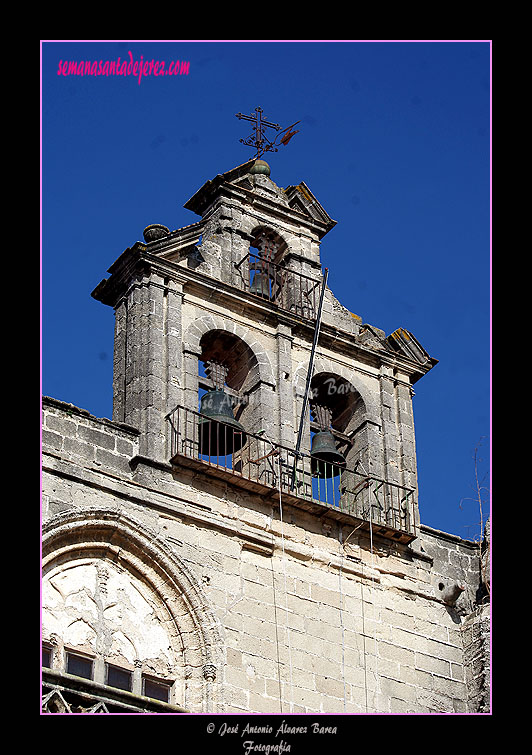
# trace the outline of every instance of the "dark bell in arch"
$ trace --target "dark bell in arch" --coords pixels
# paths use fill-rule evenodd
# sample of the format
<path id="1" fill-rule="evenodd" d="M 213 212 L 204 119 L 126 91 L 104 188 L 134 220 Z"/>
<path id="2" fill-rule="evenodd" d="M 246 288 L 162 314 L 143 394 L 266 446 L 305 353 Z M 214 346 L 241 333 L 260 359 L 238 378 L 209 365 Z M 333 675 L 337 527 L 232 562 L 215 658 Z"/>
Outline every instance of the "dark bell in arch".
<path id="1" fill-rule="evenodd" d="M 250 286 L 250 293 L 266 298 L 270 299 L 270 279 L 269 275 L 265 272 L 257 271 L 254 276 L 253 280 Z"/>
<path id="2" fill-rule="evenodd" d="M 223 456 L 230 455 L 242 448 L 248 438 L 243 427 L 234 417 L 231 398 L 222 390 L 214 390 L 206 393 L 201 397 L 199 427 L 199 451 L 201 455 L 212 456 Z"/>
<path id="3" fill-rule="evenodd" d="M 320 478 L 332 478 L 338 476 L 346 463 L 344 456 L 337 450 L 335 441 L 332 433 L 328 430 L 322 430 L 314 435 L 312 439 L 311 452 L 311 464 L 312 476 Z"/>

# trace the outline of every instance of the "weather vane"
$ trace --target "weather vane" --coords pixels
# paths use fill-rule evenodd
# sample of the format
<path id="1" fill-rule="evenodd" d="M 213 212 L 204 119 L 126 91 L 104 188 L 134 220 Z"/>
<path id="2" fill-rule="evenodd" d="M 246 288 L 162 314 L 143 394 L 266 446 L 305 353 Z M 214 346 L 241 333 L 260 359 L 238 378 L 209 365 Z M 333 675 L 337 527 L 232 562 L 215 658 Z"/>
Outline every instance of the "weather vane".
<path id="1" fill-rule="evenodd" d="M 299 121 L 282 130 L 279 124 L 272 123 L 262 118 L 263 111 L 259 106 L 255 110 L 255 115 L 247 116 L 240 113 L 236 114 L 237 118 L 250 121 L 254 124 L 254 133 L 246 139 L 240 139 L 240 142 L 248 146 L 256 147 L 257 152 L 256 159 L 260 159 L 263 154 L 268 151 L 278 152 L 276 144 L 282 144 L 286 146 L 290 140 L 299 131 L 290 131 Z M 270 140 L 265 134 L 265 128 L 271 128 L 278 132 L 274 140 Z"/>

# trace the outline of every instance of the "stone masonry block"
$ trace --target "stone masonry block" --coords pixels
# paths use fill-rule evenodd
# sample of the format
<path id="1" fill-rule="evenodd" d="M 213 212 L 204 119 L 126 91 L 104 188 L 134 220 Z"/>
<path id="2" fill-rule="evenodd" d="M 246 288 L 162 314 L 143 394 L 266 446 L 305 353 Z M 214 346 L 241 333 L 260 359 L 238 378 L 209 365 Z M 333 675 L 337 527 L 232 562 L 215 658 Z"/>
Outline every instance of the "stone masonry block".
<path id="1" fill-rule="evenodd" d="M 114 434 L 106 433 L 91 427 L 80 425 L 78 429 L 78 437 L 82 440 L 94 446 L 110 450 L 115 450 L 115 438 Z"/>
<path id="2" fill-rule="evenodd" d="M 338 591 L 323 588 L 317 585 L 311 585 L 311 598 L 316 601 L 323 604 L 340 608 L 341 604 L 341 597 Z"/>
<path id="3" fill-rule="evenodd" d="M 60 434 L 74 436 L 76 432 L 77 423 L 73 420 L 64 419 L 64 417 L 51 414 L 44 414 L 44 426 L 49 430 L 54 431 Z"/>
<path id="4" fill-rule="evenodd" d="M 136 454 L 136 444 L 131 441 L 124 439 L 125 438 L 116 437 L 116 452 L 129 458 Z"/>
<path id="5" fill-rule="evenodd" d="M 390 660 L 402 665 L 413 667 L 415 666 L 416 654 L 413 650 L 406 648 L 397 646 L 389 642 L 379 641 L 378 648 L 379 657 Z"/>
<path id="6" fill-rule="evenodd" d="M 389 679 L 385 677 L 381 677 L 379 680 L 381 691 L 384 695 L 408 702 L 415 703 L 417 698 L 417 691 L 416 687 L 394 679 Z"/>
<path id="7" fill-rule="evenodd" d="M 63 437 L 61 434 L 47 430 L 42 430 L 42 436 L 41 434 L 43 450 L 48 448 L 48 449 L 56 451 L 60 451 L 63 446 Z"/>
<path id="8" fill-rule="evenodd" d="M 443 676 L 449 677 L 451 673 L 450 662 L 416 652 L 415 655 L 415 664 L 418 669 Z"/>
<path id="9" fill-rule="evenodd" d="M 263 714 L 276 714 L 280 713 L 280 704 L 278 699 L 264 696 L 266 695 L 261 695 L 254 692 L 250 692 L 249 697 L 249 709 L 251 712 Z"/>
<path id="10" fill-rule="evenodd" d="M 252 666 L 248 666 L 248 670 L 244 669 L 238 669 L 229 665 L 228 664 L 225 674 L 225 681 L 234 687 L 244 690 L 248 690 L 253 693 L 263 695 L 265 692 L 265 679 L 255 673 Z"/>
<path id="11" fill-rule="evenodd" d="M 341 643 L 343 631 L 341 625 L 336 626 L 332 626 L 329 624 L 325 624 L 321 621 L 317 619 L 304 618 L 304 630 L 307 635 L 323 639 L 328 639 L 331 641 Z"/>
<path id="12" fill-rule="evenodd" d="M 339 680 L 329 678 L 329 677 L 318 677 L 316 679 L 316 690 L 329 697 L 339 698 L 343 698 L 344 694 L 344 682 Z"/>
<path id="13" fill-rule="evenodd" d="M 465 700 L 466 694 L 465 684 L 463 682 L 434 675 L 433 680 L 433 691 L 438 694 L 445 695 L 455 700 Z"/>
<path id="14" fill-rule="evenodd" d="M 92 462 L 94 460 L 95 454 L 94 446 L 88 443 L 73 438 L 65 437 L 64 440 L 64 449 L 66 453 L 81 457 L 83 460 Z"/>

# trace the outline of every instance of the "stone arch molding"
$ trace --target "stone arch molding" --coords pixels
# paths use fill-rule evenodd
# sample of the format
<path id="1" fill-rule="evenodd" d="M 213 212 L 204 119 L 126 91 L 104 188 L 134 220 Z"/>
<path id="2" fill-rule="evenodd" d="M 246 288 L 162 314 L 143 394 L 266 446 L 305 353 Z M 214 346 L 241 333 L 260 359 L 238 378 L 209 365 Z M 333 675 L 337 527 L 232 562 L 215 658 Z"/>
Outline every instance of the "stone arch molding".
<path id="1" fill-rule="evenodd" d="M 138 580 L 150 593 L 158 608 L 172 645 L 182 656 L 182 700 L 177 702 L 191 712 L 215 713 L 219 710 L 220 690 L 225 662 L 222 630 L 197 578 L 183 560 L 153 531 L 123 512 L 97 508 L 63 513 L 55 516 L 44 525 L 42 533 L 43 581 L 58 567 L 89 561 L 125 571 L 133 581 Z"/>
<path id="2" fill-rule="evenodd" d="M 195 320 L 189 327 L 184 335 L 183 342 L 185 348 L 199 355 L 201 351 L 200 341 L 205 334 L 213 330 L 224 331 L 242 340 L 253 353 L 256 360 L 255 368 L 256 372 L 255 378 L 263 382 L 274 386 L 276 382 L 269 356 L 264 346 L 254 336 L 250 330 L 233 321 L 227 320 L 217 315 L 206 315 Z"/>
<path id="3" fill-rule="evenodd" d="M 287 232 L 273 224 L 267 224 L 261 223 L 259 224 L 254 224 L 249 234 L 253 239 L 253 243 L 263 238 L 268 238 L 275 242 L 276 246 L 273 261 L 279 262 L 284 255 L 290 249 L 285 237 Z"/>
<path id="4" fill-rule="evenodd" d="M 321 373 L 334 374 L 343 379 L 353 387 L 360 397 L 364 407 L 364 414 L 366 419 L 380 426 L 381 422 L 379 406 L 376 404 L 375 399 L 367 385 L 356 372 L 336 363 L 330 363 L 318 357 L 314 361 L 313 377 L 317 377 Z M 302 398 L 304 395 L 307 376 L 308 363 L 304 363 L 297 368 L 294 374 L 294 390 L 297 396 Z"/>

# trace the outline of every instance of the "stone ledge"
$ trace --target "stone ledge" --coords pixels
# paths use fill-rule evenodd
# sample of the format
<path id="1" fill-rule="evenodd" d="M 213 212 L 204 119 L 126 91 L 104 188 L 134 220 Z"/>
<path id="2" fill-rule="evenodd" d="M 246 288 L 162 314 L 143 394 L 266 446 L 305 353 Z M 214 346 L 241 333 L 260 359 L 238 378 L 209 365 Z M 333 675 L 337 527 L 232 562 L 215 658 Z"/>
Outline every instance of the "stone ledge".
<path id="1" fill-rule="evenodd" d="M 426 534 L 438 540 L 445 540 L 451 543 L 472 548 L 473 549 L 478 549 L 478 543 L 476 542 L 461 538 L 460 536 L 438 530 L 427 525 L 421 524 L 419 526 L 420 535 L 426 533 Z"/>
<path id="2" fill-rule="evenodd" d="M 121 431 L 137 437 L 140 435 L 140 430 L 124 423 L 115 422 L 107 418 L 98 418 L 86 410 L 78 407 L 70 403 L 59 400 L 52 397 L 42 396 L 42 406 L 43 410 L 48 407 L 59 409 L 66 414 L 79 416 L 112 429 L 117 429 Z"/>
<path id="3" fill-rule="evenodd" d="M 91 680 L 78 677 L 51 669 L 43 668 L 42 673 L 42 683 L 49 691 L 55 689 L 73 695 L 82 701 L 93 704 L 98 701 L 117 706 L 132 713 L 189 713 L 184 708 L 126 691 L 100 684 Z"/>

